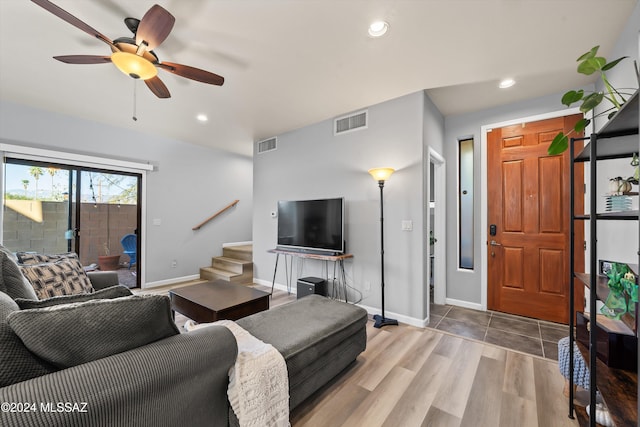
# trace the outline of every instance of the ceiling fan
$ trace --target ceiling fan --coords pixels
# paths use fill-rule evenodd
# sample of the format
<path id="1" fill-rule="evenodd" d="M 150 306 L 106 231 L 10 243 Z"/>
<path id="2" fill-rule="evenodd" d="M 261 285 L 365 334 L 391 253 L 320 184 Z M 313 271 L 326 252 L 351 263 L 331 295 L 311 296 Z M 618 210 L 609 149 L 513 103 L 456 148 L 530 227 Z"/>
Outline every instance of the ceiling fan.
<path id="1" fill-rule="evenodd" d="M 113 54 L 109 56 L 85 55 L 75 55 L 57 56 L 53 59 L 70 64 L 98 64 L 112 62 L 119 70 L 135 79 L 142 79 L 150 90 L 159 98 L 167 98 L 171 96 L 166 86 L 157 75 L 157 69 L 159 68 L 179 76 L 204 83 L 221 86 L 224 82 L 224 78 L 216 74 L 186 65 L 168 62 L 160 62 L 153 50 L 165 40 L 173 28 L 175 17 L 165 9 L 157 4 L 151 7 L 140 20 L 133 18 L 125 18 L 125 24 L 133 32 L 134 37 L 123 37 L 111 40 L 90 26 L 51 2 L 47 0 L 31 0 L 35 3 L 60 18 L 83 31 L 109 45 Z"/>

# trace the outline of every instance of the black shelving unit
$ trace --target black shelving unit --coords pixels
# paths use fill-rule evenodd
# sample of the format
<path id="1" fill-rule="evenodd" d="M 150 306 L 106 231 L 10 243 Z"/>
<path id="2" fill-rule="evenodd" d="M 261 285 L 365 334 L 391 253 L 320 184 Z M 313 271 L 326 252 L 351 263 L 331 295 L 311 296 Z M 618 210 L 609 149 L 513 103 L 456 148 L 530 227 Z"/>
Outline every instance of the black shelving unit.
<path id="1" fill-rule="evenodd" d="M 636 138 L 620 138 L 638 134 L 639 109 L 638 104 L 638 92 L 636 92 L 599 132 L 584 138 L 571 139 L 570 147 L 572 181 L 575 180 L 574 171 L 575 162 L 589 162 L 589 169 L 584 171 L 590 175 L 590 205 L 588 214 L 575 214 L 573 181 L 571 199 L 571 240 L 570 255 L 572 260 L 570 278 L 570 315 L 569 376 L 570 387 L 569 406 L 569 416 L 573 418 L 575 410 L 581 425 L 596 426 L 595 417 L 595 404 L 590 404 L 589 418 L 585 417 L 584 408 L 577 408 L 574 402 L 573 377 L 575 309 L 574 277 L 590 289 L 590 297 L 589 306 L 591 327 L 589 337 L 589 348 L 578 342 L 578 348 L 589 365 L 590 373 L 590 403 L 596 403 L 596 387 L 600 392 L 616 426 L 629 426 L 638 424 L 637 397 L 639 393 L 637 378 L 638 374 L 611 368 L 597 358 L 596 351 L 597 346 L 596 333 L 598 323 L 596 305 L 596 299 L 605 299 L 609 289 L 598 274 L 597 223 L 602 220 L 625 220 L 640 221 L 640 212 L 634 211 L 598 213 L 596 206 L 597 165 L 599 161 L 611 159 L 629 158 L 635 153 L 640 153 L 640 140 Z M 574 241 L 575 221 L 588 221 L 590 232 L 590 274 L 575 271 L 574 263 L 575 245 Z M 579 140 L 589 140 L 579 154 L 575 155 L 575 143 Z"/>

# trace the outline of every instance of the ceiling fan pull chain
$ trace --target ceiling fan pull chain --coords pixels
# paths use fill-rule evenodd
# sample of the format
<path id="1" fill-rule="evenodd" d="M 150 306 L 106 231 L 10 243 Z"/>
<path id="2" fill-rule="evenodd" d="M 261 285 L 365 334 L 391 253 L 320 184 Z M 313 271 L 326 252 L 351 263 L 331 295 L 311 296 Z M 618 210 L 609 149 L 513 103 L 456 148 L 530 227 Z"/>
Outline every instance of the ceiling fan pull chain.
<path id="1" fill-rule="evenodd" d="M 136 112 L 136 99 L 137 101 L 136 92 L 136 79 L 133 79 L 133 115 L 132 117 L 133 121 L 137 121 Z"/>

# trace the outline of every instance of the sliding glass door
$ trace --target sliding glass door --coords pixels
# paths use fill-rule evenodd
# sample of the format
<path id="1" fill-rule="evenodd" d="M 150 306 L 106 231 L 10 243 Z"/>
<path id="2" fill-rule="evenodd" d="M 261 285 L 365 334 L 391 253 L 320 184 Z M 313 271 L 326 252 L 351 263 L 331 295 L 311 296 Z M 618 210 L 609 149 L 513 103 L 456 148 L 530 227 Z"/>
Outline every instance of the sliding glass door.
<path id="1" fill-rule="evenodd" d="M 141 216 L 141 175 L 137 174 L 26 160 L 5 158 L 4 193 L 3 245 L 13 251 L 29 251 L 45 253 L 76 252 L 86 269 L 117 270 L 120 277 L 120 282 L 130 287 L 140 286 L 138 254 L 140 249 L 139 235 Z"/>

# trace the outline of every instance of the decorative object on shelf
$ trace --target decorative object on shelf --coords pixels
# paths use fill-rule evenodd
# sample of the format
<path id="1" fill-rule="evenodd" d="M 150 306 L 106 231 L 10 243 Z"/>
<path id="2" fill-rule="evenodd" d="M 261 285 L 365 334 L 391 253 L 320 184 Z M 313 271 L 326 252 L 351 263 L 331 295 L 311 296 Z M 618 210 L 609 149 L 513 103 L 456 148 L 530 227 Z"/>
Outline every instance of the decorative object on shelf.
<path id="1" fill-rule="evenodd" d="M 621 107 L 626 101 L 625 96 L 629 96 L 633 93 L 627 93 L 613 87 L 607 78 L 606 72 L 613 68 L 621 61 L 627 57 L 625 56 L 609 62 L 603 57 L 596 56 L 600 46 L 595 46 L 588 52 L 580 56 L 576 61 L 580 63 L 577 68 L 577 72 L 585 75 L 591 75 L 595 73 L 599 73 L 602 81 L 604 83 L 605 91 L 587 93 L 583 90 L 572 90 L 565 93 L 561 100 L 562 104 L 568 107 L 577 102 L 583 101 L 580 106 L 580 111 L 585 114 L 595 109 L 605 99 L 610 102 L 612 106 L 596 114 L 592 112 L 592 119 L 583 118 L 576 123 L 573 130 L 569 132 L 580 133 L 597 117 L 607 114 L 610 119 Z M 548 147 L 548 154 L 553 155 L 560 154 L 567 150 L 568 146 L 568 135 L 563 132 L 559 132 Z"/>
<path id="2" fill-rule="evenodd" d="M 607 212 L 615 212 L 632 211 L 632 198 L 627 195 L 610 195 L 606 197 L 605 208 Z"/>
<path id="3" fill-rule="evenodd" d="M 632 188 L 632 183 L 627 180 L 620 177 L 616 177 L 609 180 L 609 187 L 610 195 L 621 195 L 630 192 Z"/>
<path id="4" fill-rule="evenodd" d="M 384 294 L 384 289 L 385 285 L 384 280 L 384 229 L 383 225 L 384 221 L 383 193 L 384 183 L 395 171 L 393 168 L 385 167 L 387 168 L 373 168 L 368 171 L 371 175 L 378 183 L 380 190 L 380 228 L 381 250 L 381 315 L 374 315 L 373 318 L 375 320 L 374 327 L 379 328 L 390 325 L 399 325 L 397 320 L 385 317 Z"/>
<path id="5" fill-rule="evenodd" d="M 630 270 L 627 264 L 614 262 L 606 275 L 609 279 L 607 284 L 610 291 L 601 309 L 601 313 L 610 318 L 619 320 L 624 314 L 628 312 L 629 302 L 629 297 L 626 291 L 627 286 L 633 294 L 633 288 L 635 285 L 635 275 Z M 635 292 L 637 301 L 637 286 Z M 632 306 L 634 312 L 635 310 Z"/>

